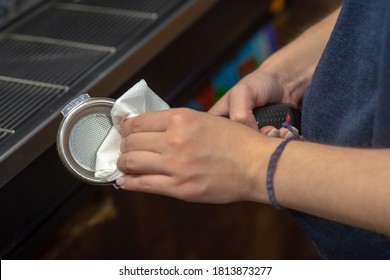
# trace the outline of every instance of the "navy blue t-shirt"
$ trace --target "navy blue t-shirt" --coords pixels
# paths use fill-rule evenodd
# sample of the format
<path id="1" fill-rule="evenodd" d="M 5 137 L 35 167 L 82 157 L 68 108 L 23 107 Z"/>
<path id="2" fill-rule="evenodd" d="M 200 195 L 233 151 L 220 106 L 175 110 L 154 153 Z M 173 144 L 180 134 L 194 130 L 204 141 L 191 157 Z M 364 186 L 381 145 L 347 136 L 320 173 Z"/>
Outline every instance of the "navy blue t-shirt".
<path id="1" fill-rule="evenodd" d="M 332 34 L 313 76 L 311 84 L 304 97 L 303 106 L 302 132 L 306 140 L 321 143 L 341 146 L 358 147 L 390 147 L 390 0 L 345 0 L 344 4 Z M 332 259 L 390 259 L 390 238 L 385 236 L 358 229 L 297 212 L 292 213 L 315 243 L 323 256 Z M 384 187 L 390 187 L 390 182 L 383 182 Z M 382 168 L 389 168 L 390 173 L 390 165 Z"/>

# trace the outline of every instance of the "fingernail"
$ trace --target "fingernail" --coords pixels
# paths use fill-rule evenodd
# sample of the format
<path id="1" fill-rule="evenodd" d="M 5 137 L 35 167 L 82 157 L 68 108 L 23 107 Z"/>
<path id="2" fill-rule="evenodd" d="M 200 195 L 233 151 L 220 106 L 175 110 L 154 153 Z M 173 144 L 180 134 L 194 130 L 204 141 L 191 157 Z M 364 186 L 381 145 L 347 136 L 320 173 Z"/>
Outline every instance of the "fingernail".
<path id="1" fill-rule="evenodd" d="M 292 132 L 288 131 L 285 136 L 284 138 L 287 139 L 294 137 L 294 134 Z"/>
<path id="2" fill-rule="evenodd" d="M 122 177 L 120 177 L 116 179 L 116 183 L 118 186 L 122 186 L 125 182 L 125 179 Z"/>
<path id="3" fill-rule="evenodd" d="M 299 131 L 296 127 L 292 126 L 291 125 L 291 129 L 295 131 L 297 133 L 299 133 Z"/>
<path id="4" fill-rule="evenodd" d="M 266 136 L 273 137 L 279 137 L 280 133 L 279 130 L 278 130 L 274 128 L 266 134 L 268 135 Z"/>

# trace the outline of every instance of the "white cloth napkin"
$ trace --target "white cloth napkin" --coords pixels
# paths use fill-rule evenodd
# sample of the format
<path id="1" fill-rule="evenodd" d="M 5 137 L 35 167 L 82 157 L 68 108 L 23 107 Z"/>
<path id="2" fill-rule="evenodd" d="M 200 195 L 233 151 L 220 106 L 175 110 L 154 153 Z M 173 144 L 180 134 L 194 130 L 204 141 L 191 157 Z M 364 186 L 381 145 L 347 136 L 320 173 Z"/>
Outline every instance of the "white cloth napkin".
<path id="1" fill-rule="evenodd" d="M 120 145 L 122 138 L 120 131 L 122 123 L 126 118 L 133 117 L 143 113 L 152 111 L 165 110 L 170 108 L 167 104 L 150 89 L 145 81 L 141 80 L 120 97 L 115 103 L 111 111 L 111 117 L 114 125 L 113 126 L 97 152 L 95 172 L 95 177 L 105 179 L 108 183 L 123 175 L 117 168 L 117 160 L 120 155 Z"/>

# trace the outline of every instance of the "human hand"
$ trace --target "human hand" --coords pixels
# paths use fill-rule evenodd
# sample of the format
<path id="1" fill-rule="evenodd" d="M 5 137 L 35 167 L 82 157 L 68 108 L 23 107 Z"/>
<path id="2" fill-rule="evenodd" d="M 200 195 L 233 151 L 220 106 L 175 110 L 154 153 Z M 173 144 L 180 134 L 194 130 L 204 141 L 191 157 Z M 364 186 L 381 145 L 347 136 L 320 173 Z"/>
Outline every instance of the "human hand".
<path id="1" fill-rule="evenodd" d="M 263 106 L 269 103 L 279 103 L 283 102 L 298 105 L 303 94 L 303 91 L 299 98 L 297 98 L 297 94 L 291 95 L 287 89 L 288 87 L 286 81 L 278 75 L 257 70 L 245 77 L 230 90 L 229 90 L 208 112 L 216 115 L 229 115 L 230 119 L 244 124 L 257 130 L 258 129 L 255 118 L 252 112 L 254 108 Z"/>
<path id="2" fill-rule="evenodd" d="M 265 190 L 265 175 L 268 158 L 280 140 L 265 136 L 243 125 L 221 117 L 188 109 L 171 109 L 169 110 L 146 113 L 127 120 L 123 123 L 121 132 L 123 137 L 121 148 L 122 155 L 118 158 L 118 168 L 126 174 L 117 180 L 117 184 L 125 190 L 146 192 L 170 196 L 189 201 L 197 202 L 222 203 L 245 200 L 249 201 L 268 202 Z"/>

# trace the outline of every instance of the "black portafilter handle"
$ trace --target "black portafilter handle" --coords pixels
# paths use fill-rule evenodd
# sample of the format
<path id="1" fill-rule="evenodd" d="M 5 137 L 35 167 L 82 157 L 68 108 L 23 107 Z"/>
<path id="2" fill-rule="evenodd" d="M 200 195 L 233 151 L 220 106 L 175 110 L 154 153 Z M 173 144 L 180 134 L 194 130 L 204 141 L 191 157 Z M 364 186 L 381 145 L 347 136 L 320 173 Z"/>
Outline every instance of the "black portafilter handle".
<path id="1" fill-rule="evenodd" d="M 300 131 L 301 129 L 301 111 L 293 105 L 284 103 L 275 103 L 269 104 L 264 106 L 255 108 L 253 112 L 259 128 L 266 126 L 273 126 L 279 129 L 286 120 L 287 115 L 290 114 L 290 124 L 296 128 Z"/>

